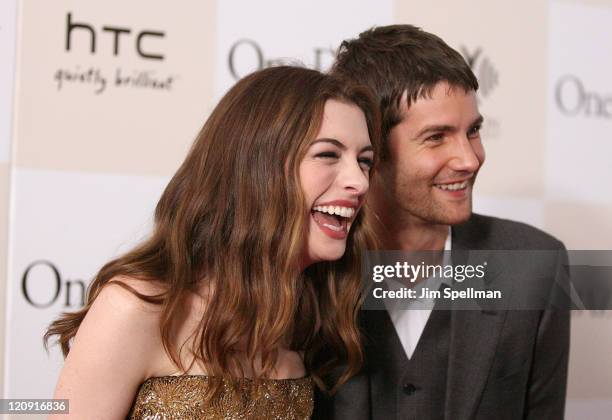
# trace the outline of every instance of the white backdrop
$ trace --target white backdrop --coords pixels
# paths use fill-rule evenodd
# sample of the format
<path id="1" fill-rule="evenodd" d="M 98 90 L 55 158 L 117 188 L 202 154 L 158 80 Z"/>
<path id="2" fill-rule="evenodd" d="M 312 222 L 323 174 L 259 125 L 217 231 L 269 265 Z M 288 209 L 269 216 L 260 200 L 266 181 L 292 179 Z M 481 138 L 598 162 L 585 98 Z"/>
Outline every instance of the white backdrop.
<path id="1" fill-rule="evenodd" d="M 10 229 L 7 251 L 0 237 L 0 280 L 5 280 L 6 304 L 0 303 L 0 314 L 5 315 L 3 353 L 5 398 L 50 398 L 62 360 L 56 347 L 48 356 L 41 347 L 44 327 L 62 311 L 76 309 L 80 304 L 82 289 L 102 264 L 146 235 L 156 200 L 216 101 L 238 78 L 258 68 L 283 62 L 300 62 L 321 70 L 328 69 L 338 43 L 373 25 L 409 22 L 439 35 L 464 54 L 480 80 L 479 103 L 486 121 L 483 133 L 488 158 L 477 183 L 475 210 L 530 223 L 560 237 L 569 249 L 612 249 L 612 166 L 606 161 L 612 153 L 612 45 L 612 0 L 490 2 L 482 0 L 293 2 L 276 0 L 252 2 L 235 0 L 182 2 L 179 9 L 161 1 L 69 1 L 22 0 L 16 17 L 14 0 L 0 5 L 0 59 L 0 90 L 0 236 Z M 612 409 L 612 317 L 608 314 L 574 313 L 567 418 L 604 418 Z"/>

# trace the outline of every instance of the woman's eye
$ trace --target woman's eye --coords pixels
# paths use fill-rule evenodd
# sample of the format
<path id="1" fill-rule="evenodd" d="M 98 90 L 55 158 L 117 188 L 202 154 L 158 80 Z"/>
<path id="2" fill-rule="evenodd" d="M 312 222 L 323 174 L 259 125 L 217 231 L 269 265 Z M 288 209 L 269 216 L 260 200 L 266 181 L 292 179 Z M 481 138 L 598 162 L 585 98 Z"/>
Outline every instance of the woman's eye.
<path id="1" fill-rule="evenodd" d="M 335 152 L 321 152 L 317 154 L 316 153 L 315 157 L 320 158 L 326 158 L 331 159 L 338 158 L 338 154 Z"/>
<path id="2" fill-rule="evenodd" d="M 369 158 L 359 158 L 358 160 L 359 164 L 366 168 L 368 170 L 372 168 L 373 164 L 373 159 Z"/>

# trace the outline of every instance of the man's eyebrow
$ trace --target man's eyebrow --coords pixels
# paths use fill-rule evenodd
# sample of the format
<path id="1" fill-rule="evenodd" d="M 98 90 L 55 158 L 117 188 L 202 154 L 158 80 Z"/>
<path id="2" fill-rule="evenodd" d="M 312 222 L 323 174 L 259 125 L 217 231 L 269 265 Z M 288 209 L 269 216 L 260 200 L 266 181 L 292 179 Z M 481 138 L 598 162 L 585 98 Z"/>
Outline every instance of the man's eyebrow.
<path id="1" fill-rule="evenodd" d="M 454 127 L 449 125 L 429 125 L 431 126 L 427 126 L 420 131 L 419 132 L 415 137 L 415 139 L 421 137 L 425 134 L 436 132 L 449 132 L 454 130 Z"/>
<path id="2" fill-rule="evenodd" d="M 452 132 L 456 128 L 450 125 L 430 125 L 422 129 L 414 138 L 419 138 L 426 134 L 430 133 L 447 132 Z M 470 125 L 470 129 L 483 123 L 484 119 L 482 115 L 479 115 Z"/>
<path id="3" fill-rule="evenodd" d="M 472 123 L 470 126 L 470 127 L 474 127 L 480 125 L 482 125 L 484 121 L 484 119 L 482 115 L 479 115 Z"/>

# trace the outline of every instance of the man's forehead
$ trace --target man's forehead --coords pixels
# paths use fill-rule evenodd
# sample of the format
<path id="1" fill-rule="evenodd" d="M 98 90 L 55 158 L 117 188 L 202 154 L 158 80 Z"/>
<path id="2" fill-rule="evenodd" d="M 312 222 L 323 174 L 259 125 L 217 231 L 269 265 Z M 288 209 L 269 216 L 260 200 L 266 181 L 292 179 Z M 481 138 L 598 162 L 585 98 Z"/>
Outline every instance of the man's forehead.
<path id="1" fill-rule="evenodd" d="M 473 120 L 480 117 L 475 90 L 466 91 L 463 87 L 450 85 L 446 82 L 440 82 L 431 89 L 420 94 L 415 100 L 408 104 L 408 94 L 405 90 L 400 99 L 399 110 L 400 123 L 407 119 L 416 120 L 437 120 L 444 117 L 453 119 L 458 117 L 462 120 Z"/>
<path id="2" fill-rule="evenodd" d="M 402 93 L 399 100 L 399 106 L 405 108 L 409 107 L 413 104 L 422 100 L 429 100 L 433 97 L 442 95 L 451 96 L 457 94 L 475 94 L 476 92 L 472 89 L 467 89 L 463 86 L 451 83 L 443 80 L 431 85 L 424 85 L 411 90 L 409 98 L 409 92 L 407 87 Z"/>

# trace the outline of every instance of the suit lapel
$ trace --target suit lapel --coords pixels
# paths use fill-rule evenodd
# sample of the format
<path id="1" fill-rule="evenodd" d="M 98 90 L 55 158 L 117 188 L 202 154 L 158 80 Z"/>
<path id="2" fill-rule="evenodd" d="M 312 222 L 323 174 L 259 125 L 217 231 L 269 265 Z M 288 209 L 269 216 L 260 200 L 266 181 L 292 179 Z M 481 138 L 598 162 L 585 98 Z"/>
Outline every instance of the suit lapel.
<path id="1" fill-rule="evenodd" d="M 501 311 L 496 312 L 459 310 L 452 313 L 451 320 L 451 333 L 448 368 L 448 376 L 445 407 L 446 418 L 452 419 L 461 418 L 471 418 L 478 400 L 484 388 L 494 356 L 500 332 L 505 316 L 505 312 Z"/>
<path id="2" fill-rule="evenodd" d="M 505 318 L 506 311 L 470 310 L 454 310 L 451 315 L 451 328 L 445 408 L 445 417 L 449 419 L 464 418 L 472 418 L 477 403 L 484 389 L 486 382 L 494 357 L 499 337 Z M 466 263 L 467 261 L 457 261 L 457 257 L 467 259 L 467 253 L 455 252 L 482 249 L 487 249 L 479 238 L 474 236 L 474 230 L 470 230 L 469 222 L 461 227 L 453 228 L 452 237 L 453 263 Z M 486 279 L 479 284 L 471 283 L 476 288 L 486 288 Z"/>

